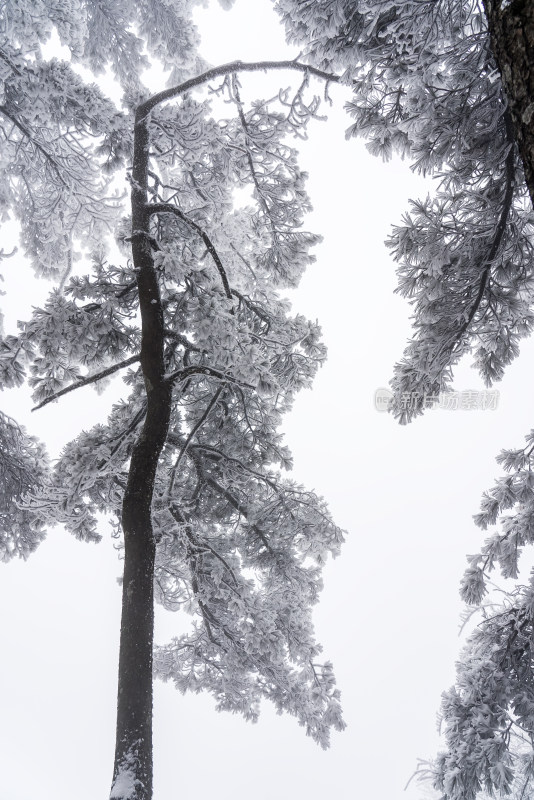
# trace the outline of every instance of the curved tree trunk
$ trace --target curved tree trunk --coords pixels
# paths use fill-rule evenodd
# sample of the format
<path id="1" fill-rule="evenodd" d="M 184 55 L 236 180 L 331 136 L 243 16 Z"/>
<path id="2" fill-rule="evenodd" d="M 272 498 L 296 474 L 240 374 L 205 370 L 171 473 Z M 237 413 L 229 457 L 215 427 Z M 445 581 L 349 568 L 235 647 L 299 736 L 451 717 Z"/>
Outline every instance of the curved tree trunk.
<path id="1" fill-rule="evenodd" d="M 143 428 L 133 449 L 123 504 L 122 519 L 125 554 L 119 663 L 117 722 L 115 762 L 111 798 L 126 800 L 152 800 L 152 659 L 154 614 L 153 603 L 153 588 L 155 548 L 151 517 L 152 496 L 158 460 L 167 435 L 170 415 L 172 388 L 164 376 L 164 322 L 157 276 L 154 269 L 149 233 L 149 216 L 147 202 L 147 176 L 149 140 L 147 113 L 139 113 L 136 117 L 132 179 L 132 256 L 137 278 L 142 326 L 142 335 L 140 361 L 145 381 L 147 410 Z"/>
<path id="2" fill-rule="evenodd" d="M 515 136 L 524 166 L 526 181 L 532 202 L 534 206 L 534 0 L 516 0 L 508 5 L 500 0 L 483 0 L 490 36 L 490 44 L 500 72 L 511 112 Z"/>
<path id="3" fill-rule="evenodd" d="M 165 378 L 164 349 L 164 316 L 152 248 L 154 244 L 149 231 L 150 218 L 158 204 L 148 206 L 149 123 L 151 110 L 161 103 L 174 98 L 216 77 L 228 75 L 236 71 L 258 72 L 268 69 L 293 69 L 334 82 L 340 81 L 338 77 L 297 61 L 269 61 L 246 63 L 236 61 L 209 70 L 179 85 L 155 94 L 138 107 L 135 119 L 131 198 L 132 214 L 132 256 L 136 275 L 142 327 L 140 361 L 145 383 L 147 410 L 143 427 L 132 453 L 122 512 L 125 554 L 119 660 L 117 723 L 114 771 L 110 800 L 151 800 L 153 777 L 152 750 L 152 662 L 154 618 L 153 595 L 155 544 L 152 526 L 151 509 L 157 465 L 168 433 L 172 399 L 172 381 Z M 159 204 L 159 211 L 179 213 L 173 205 Z M 228 298 L 232 295 L 222 269 L 223 281 Z M 218 256 L 212 252 L 216 265 Z"/>

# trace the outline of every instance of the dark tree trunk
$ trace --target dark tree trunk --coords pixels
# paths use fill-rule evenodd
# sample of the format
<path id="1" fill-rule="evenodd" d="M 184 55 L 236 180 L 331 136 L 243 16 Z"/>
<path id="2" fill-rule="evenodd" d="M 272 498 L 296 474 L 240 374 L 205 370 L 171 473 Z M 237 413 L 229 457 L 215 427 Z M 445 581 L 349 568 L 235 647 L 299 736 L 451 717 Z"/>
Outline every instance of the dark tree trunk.
<path id="1" fill-rule="evenodd" d="M 527 186 L 534 206 L 534 0 L 516 0 L 508 5 L 500 0 L 483 0 L 489 29 L 491 47 L 503 80 L 503 85 L 508 101 L 514 127 L 514 132 L 524 167 Z"/>
<path id="2" fill-rule="evenodd" d="M 154 268 L 150 222 L 155 206 L 148 206 L 149 119 L 151 110 L 160 103 L 178 96 L 212 78 L 227 75 L 237 71 L 263 71 L 267 69 L 295 69 L 337 82 L 339 78 L 295 61 L 231 63 L 210 70 L 178 86 L 154 95 L 137 109 L 135 120 L 131 199 L 132 213 L 132 256 L 136 274 L 142 328 L 140 361 L 145 383 L 147 410 L 143 427 L 132 453 L 122 512 L 122 525 L 124 537 L 124 571 L 119 661 L 116 745 L 111 800 L 151 800 L 153 779 L 152 742 L 152 673 L 154 612 L 153 605 L 153 589 L 155 550 L 151 511 L 157 465 L 168 434 L 172 397 L 172 382 L 165 379 L 164 348 L 164 317 L 157 275 Z M 227 296 L 232 297 L 227 281 L 225 287 Z"/>
<path id="3" fill-rule="evenodd" d="M 157 276 L 154 269 L 149 231 L 149 213 L 147 205 L 147 178 L 149 143 L 148 115 L 140 110 L 136 117 L 132 179 L 132 256 L 137 278 L 142 326 L 142 335 L 140 361 L 145 381 L 147 411 L 142 431 L 133 449 L 123 504 L 122 521 L 125 554 L 119 663 L 116 746 L 112 798 L 123 798 L 124 792 L 136 788 L 133 793 L 125 796 L 137 800 L 152 800 L 152 662 L 154 614 L 153 605 L 153 588 L 155 548 L 151 516 L 151 508 L 157 464 L 167 435 L 170 415 L 172 388 L 164 376 L 164 322 Z"/>

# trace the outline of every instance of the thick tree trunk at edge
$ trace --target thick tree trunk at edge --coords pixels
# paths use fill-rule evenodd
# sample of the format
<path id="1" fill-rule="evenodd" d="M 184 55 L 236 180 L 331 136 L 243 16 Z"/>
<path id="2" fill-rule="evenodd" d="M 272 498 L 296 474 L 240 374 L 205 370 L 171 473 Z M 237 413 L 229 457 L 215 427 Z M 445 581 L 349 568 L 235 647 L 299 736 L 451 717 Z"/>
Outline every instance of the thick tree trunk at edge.
<path id="1" fill-rule="evenodd" d="M 532 202 L 534 206 L 534 0 L 515 0 L 509 5 L 493 0 L 483 0 L 490 36 L 491 48 L 501 74 L 513 121 L 515 137 L 524 166 L 526 181 Z"/>
<path id="2" fill-rule="evenodd" d="M 172 390 L 164 375 L 164 322 L 157 276 L 154 269 L 149 232 L 149 215 L 147 203 L 147 176 L 149 139 L 147 114 L 138 112 L 136 118 L 132 180 L 132 253 L 137 279 L 142 326 L 142 333 L 140 361 L 144 376 L 147 399 L 147 411 L 142 431 L 133 449 L 123 504 L 122 519 L 125 553 L 119 667 L 116 744 L 114 772 L 111 797 L 132 800 L 151 800 L 153 776 L 152 755 L 152 661 L 154 616 L 153 593 L 155 546 L 151 517 L 151 509 L 155 478 L 159 457 L 167 435 L 170 413 Z"/>

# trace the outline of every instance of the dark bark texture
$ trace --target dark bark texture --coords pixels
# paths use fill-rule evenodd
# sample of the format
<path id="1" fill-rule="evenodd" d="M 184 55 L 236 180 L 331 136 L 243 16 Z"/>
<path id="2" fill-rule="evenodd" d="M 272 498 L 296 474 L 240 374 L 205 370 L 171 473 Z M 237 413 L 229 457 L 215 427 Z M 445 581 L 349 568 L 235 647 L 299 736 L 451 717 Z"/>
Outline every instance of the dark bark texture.
<path id="1" fill-rule="evenodd" d="M 155 213 L 173 213 L 194 228 L 204 241 L 221 275 L 227 297 L 232 296 L 222 265 L 208 237 L 173 204 L 148 204 L 149 131 L 150 113 L 156 106 L 214 78 L 237 71 L 264 71 L 268 69 L 294 69 L 336 82 L 339 78 L 295 61 L 278 62 L 233 63 L 209 70 L 196 78 L 155 95 L 136 109 L 133 160 L 131 180 L 132 234 L 132 257 L 136 275 L 141 321 L 141 348 L 139 359 L 145 382 L 147 410 L 142 430 L 132 452 L 122 511 L 122 525 L 124 537 L 124 570 L 119 662 L 116 744 L 111 800 L 151 800 L 153 783 L 152 736 L 152 673 L 154 617 L 153 592 L 155 549 L 151 510 L 156 472 L 160 455 L 168 434 L 172 397 L 172 384 L 176 374 L 165 377 L 164 348 L 164 316 L 153 254 L 154 241 L 150 235 L 150 218 Z M 195 366 L 192 372 L 219 375 L 213 368 Z M 179 374 L 183 377 L 189 373 L 186 366 Z"/>
<path id="2" fill-rule="evenodd" d="M 488 23 L 491 47 L 501 75 L 513 122 L 515 136 L 524 167 L 527 186 L 534 206 L 534 0 L 516 0 L 508 5 L 494 0 L 484 0 L 484 6 Z"/>
<path id="3" fill-rule="evenodd" d="M 148 116 L 140 111 L 136 118 L 132 180 L 132 257 L 137 276 L 142 332 L 140 360 L 145 382 L 147 407 L 143 428 L 132 452 L 128 479 L 123 502 L 122 523 L 124 538 L 124 571 L 119 666 L 116 747 L 112 797 L 121 797 L 120 784 L 135 781 L 135 800 L 151 800 L 153 777 L 152 754 L 152 662 L 154 617 L 153 592 L 155 545 L 151 517 L 152 496 L 158 460 L 168 432 L 172 391 L 171 382 L 165 380 L 164 359 L 164 319 L 157 277 L 154 267 L 149 232 L 150 216 L 147 205 L 147 178 L 149 143 Z"/>

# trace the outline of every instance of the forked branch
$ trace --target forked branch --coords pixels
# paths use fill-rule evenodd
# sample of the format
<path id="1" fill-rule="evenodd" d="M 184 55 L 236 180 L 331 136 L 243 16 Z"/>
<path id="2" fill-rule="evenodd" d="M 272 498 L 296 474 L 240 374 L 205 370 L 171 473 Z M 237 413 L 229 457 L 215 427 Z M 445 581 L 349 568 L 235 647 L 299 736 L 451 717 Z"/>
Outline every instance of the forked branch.
<path id="1" fill-rule="evenodd" d="M 340 83 L 341 76 L 321 70 L 307 64 L 294 60 L 246 62 L 237 60 L 211 69 L 174 87 L 162 91 L 154 95 L 138 107 L 139 119 L 144 118 L 154 108 L 161 103 L 175 98 L 214 79 L 240 72 L 264 72 L 270 70 L 294 70 L 309 74 L 328 82 Z"/>

